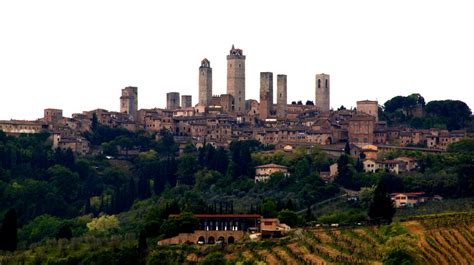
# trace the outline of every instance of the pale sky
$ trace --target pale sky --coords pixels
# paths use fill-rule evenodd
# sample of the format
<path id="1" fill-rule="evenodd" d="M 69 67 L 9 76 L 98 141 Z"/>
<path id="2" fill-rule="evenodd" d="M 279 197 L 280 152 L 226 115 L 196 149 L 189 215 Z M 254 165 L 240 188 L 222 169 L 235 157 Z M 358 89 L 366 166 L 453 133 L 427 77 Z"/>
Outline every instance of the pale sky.
<path id="1" fill-rule="evenodd" d="M 391 97 L 419 92 L 427 101 L 441 99 L 460 99 L 474 109 L 474 3 L 470 1 L 356 1 L 352 0 L 304 1 L 123 1 L 7 0 L 0 2 L 0 119 L 34 119 L 42 117 L 44 108 L 63 108 L 65 116 L 99 107 L 118 112 L 121 89 L 127 86 L 138 86 L 139 108 L 165 107 L 166 93 L 172 91 L 193 95 L 193 105 L 198 101 L 198 69 L 203 58 L 209 58 L 213 71 L 213 94 L 226 94 L 226 57 L 232 45 L 242 49 L 246 57 L 246 98 L 259 99 L 259 72 L 274 72 L 274 89 L 276 89 L 276 74 L 288 74 L 288 100 L 315 100 L 315 73 L 326 73 L 331 75 L 331 108 L 355 106 L 356 100 L 377 99 L 381 105 Z"/>

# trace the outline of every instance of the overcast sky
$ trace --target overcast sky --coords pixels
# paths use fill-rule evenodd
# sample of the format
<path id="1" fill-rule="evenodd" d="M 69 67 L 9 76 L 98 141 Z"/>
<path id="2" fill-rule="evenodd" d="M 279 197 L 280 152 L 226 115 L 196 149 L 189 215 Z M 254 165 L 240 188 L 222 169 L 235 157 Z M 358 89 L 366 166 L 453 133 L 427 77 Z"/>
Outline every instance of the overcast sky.
<path id="1" fill-rule="evenodd" d="M 165 107 L 166 92 L 174 91 L 193 95 L 193 104 L 197 104 L 198 86 L 198 69 L 203 58 L 209 58 L 213 71 L 213 94 L 226 94 L 226 57 L 232 45 L 242 49 L 246 57 L 246 98 L 259 99 L 259 72 L 274 72 L 274 89 L 276 89 L 276 74 L 288 74 L 288 100 L 315 100 L 315 73 L 326 73 L 331 75 L 331 108 L 355 106 L 356 100 L 377 99 L 381 104 L 394 96 L 419 92 L 427 101 L 441 99 L 460 99 L 474 109 L 474 10 L 472 1 L 275 1 L 114 1 L 19 0 L 0 2 L 0 119 L 34 119 L 42 117 L 44 108 L 62 108 L 65 115 L 100 108 L 118 111 L 121 89 L 127 86 L 138 86 L 139 108 Z"/>

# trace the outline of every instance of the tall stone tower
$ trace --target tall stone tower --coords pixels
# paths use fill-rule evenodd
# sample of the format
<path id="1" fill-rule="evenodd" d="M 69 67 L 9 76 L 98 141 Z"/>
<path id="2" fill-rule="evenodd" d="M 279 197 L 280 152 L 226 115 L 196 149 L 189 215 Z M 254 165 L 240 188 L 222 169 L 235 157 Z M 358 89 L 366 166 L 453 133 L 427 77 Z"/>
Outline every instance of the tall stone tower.
<path id="1" fill-rule="evenodd" d="M 120 112 L 129 114 L 131 118 L 135 121 L 137 121 L 138 107 L 138 102 L 137 87 L 127 87 L 121 90 L 122 94 L 120 98 Z"/>
<path id="2" fill-rule="evenodd" d="M 269 72 L 261 72 L 260 75 L 260 108 L 259 113 L 260 115 L 260 119 L 264 120 L 268 118 L 270 116 L 270 112 L 273 102 L 273 73 Z"/>
<path id="3" fill-rule="evenodd" d="M 191 108 L 192 106 L 192 96 L 190 95 L 182 95 L 181 98 L 181 107 L 184 108 Z"/>
<path id="4" fill-rule="evenodd" d="M 171 92 L 167 93 L 167 105 L 166 109 L 170 110 L 174 110 L 179 108 L 180 104 L 180 94 L 177 92 Z"/>
<path id="5" fill-rule="evenodd" d="M 286 119 L 287 115 L 287 76 L 285 75 L 279 74 L 281 75 L 277 75 L 277 109 L 276 107 L 277 113 L 277 118 L 280 119 Z"/>
<path id="6" fill-rule="evenodd" d="M 200 105 L 209 106 L 211 102 L 212 98 L 212 68 L 210 67 L 210 63 L 208 59 L 204 58 L 201 62 L 201 66 L 199 68 L 199 103 Z"/>
<path id="7" fill-rule="evenodd" d="M 330 108 L 330 76 L 326 74 L 322 73 L 323 74 L 317 74 L 316 77 L 316 101 L 315 99 L 316 107 L 322 112 L 329 112 Z"/>
<path id="8" fill-rule="evenodd" d="M 246 57 L 241 49 L 236 49 L 233 44 L 230 53 L 227 57 L 227 93 L 233 96 L 234 100 L 235 112 L 239 113 L 243 113 L 245 110 L 245 61 Z"/>

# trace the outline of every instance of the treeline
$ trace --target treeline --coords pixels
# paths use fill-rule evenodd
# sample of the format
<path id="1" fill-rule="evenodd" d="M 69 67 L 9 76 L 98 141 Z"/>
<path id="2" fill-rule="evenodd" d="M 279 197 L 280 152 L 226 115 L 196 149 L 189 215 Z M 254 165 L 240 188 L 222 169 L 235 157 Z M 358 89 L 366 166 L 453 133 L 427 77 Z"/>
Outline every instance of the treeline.
<path id="1" fill-rule="evenodd" d="M 473 126 L 471 118 L 471 111 L 468 105 L 462 101 L 456 100 L 437 100 L 426 103 L 423 97 L 419 94 L 412 94 L 408 96 L 397 96 L 385 102 L 382 108 L 379 109 L 379 118 L 388 122 L 389 125 L 406 124 L 413 128 L 421 129 L 438 128 L 452 130 L 456 130 Z"/>

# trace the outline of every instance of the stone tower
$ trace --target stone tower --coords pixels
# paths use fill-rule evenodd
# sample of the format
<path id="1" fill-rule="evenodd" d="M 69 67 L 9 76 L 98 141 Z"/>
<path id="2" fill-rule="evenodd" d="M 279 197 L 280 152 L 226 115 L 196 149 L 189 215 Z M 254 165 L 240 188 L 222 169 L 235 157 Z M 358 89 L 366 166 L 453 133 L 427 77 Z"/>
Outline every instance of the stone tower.
<path id="1" fill-rule="evenodd" d="M 375 117 L 375 121 L 378 122 L 378 101 L 364 100 L 360 101 L 358 101 L 356 102 L 357 108 L 357 112 L 360 112 L 365 113 L 371 115 Z"/>
<path id="2" fill-rule="evenodd" d="M 180 104 L 180 94 L 177 92 L 171 92 L 167 93 L 167 105 L 166 109 L 170 110 L 174 110 L 179 108 Z"/>
<path id="3" fill-rule="evenodd" d="M 181 107 L 184 108 L 191 108 L 192 106 L 192 96 L 190 95 L 182 95 L 181 98 Z"/>
<path id="4" fill-rule="evenodd" d="M 209 106 L 211 102 L 212 96 L 212 69 L 210 66 L 210 62 L 206 58 L 201 61 L 201 65 L 199 68 L 199 103 L 200 105 Z"/>
<path id="5" fill-rule="evenodd" d="M 280 119 L 286 119 L 287 113 L 287 75 L 283 75 L 279 74 L 281 75 L 277 75 L 277 109 L 276 107 L 277 113 L 277 118 Z"/>
<path id="6" fill-rule="evenodd" d="M 329 112 L 330 108 L 330 76 L 326 74 L 322 73 L 323 74 L 317 74 L 316 77 L 316 98 L 315 103 L 317 108 L 322 112 Z"/>
<path id="7" fill-rule="evenodd" d="M 272 107 L 273 101 L 273 73 L 269 72 L 261 72 L 260 75 L 260 108 L 259 113 L 260 115 L 260 119 L 263 120 L 267 119 L 270 115 L 270 111 Z"/>
<path id="8" fill-rule="evenodd" d="M 135 121 L 137 121 L 138 107 L 138 102 L 137 87 L 127 87 L 121 90 L 122 94 L 120 98 L 120 112 L 129 114 L 131 118 Z"/>
<path id="9" fill-rule="evenodd" d="M 233 96 L 234 100 L 235 112 L 239 113 L 243 113 L 245 110 L 245 61 L 246 57 L 241 49 L 236 49 L 233 44 L 230 53 L 227 57 L 227 93 Z"/>

